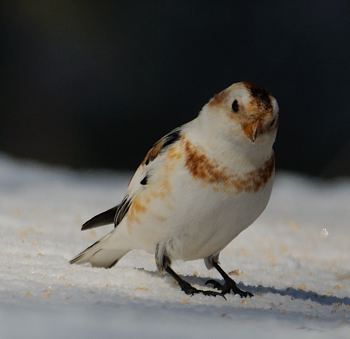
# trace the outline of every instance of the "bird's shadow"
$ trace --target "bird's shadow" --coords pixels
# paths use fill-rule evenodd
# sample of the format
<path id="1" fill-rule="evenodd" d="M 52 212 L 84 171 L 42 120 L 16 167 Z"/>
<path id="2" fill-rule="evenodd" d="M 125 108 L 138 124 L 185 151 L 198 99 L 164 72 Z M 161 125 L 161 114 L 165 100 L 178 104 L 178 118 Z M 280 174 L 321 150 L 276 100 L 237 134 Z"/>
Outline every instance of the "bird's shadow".
<path id="1" fill-rule="evenodd" d="M 247 285 L 242 283 L 237 283 L 238 287 L 243 290 L 247 290 L 255 295 L 260 295 L 269 293 L 282 295 L 283 296 L 288 296 L 292 299 L 305 300 L 309 300 L 317 303 L 321 305 L 328 305 L 339 304 L 350 305 L 350 297 L 345 297 L 341 298 L 339 297 L 319 294 L 315 292 L 311 291 L 306 291 L 290 287 L 283 289 L 279 289 L 272 287 L 268 287 L 260 285 L 256 286 Z M 181 275 L 179 276 L 191 284 L 195 284 L 208 287 L 205 282 L 213 278 L 207 277 L 185 276 Z M 142 271 L 153 276 L 161 277 L 158 272 L 150 271 L 141 268 L 136 269 Z M 221 283 L 225 282 L 221 279 L 214 279 Z"/>

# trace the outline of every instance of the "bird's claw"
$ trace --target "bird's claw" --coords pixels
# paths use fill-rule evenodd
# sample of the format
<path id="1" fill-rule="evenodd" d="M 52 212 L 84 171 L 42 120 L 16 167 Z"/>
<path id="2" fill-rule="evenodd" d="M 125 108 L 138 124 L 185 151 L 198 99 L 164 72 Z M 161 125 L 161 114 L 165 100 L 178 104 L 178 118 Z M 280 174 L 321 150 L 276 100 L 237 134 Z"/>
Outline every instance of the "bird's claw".
<path id="1" fill-rule="evenodd" d="M 207 283 L 204 284 L 208 285 L 212 285 L 212 287 L 216 289 L 221 291 L 223 290 L 223 286 L 218 282 L 212 279 L 209 280 L 205 282 Z"/>
<path id="2" fill-rule="evenodd" d="M 234 294 L 238 294 L 241 298 L 252 297 L 253 297 L 253 293 L 239 289 L 236 284 L 231 278 L 231 280 L 227 280 L 224 284 L 220 284 L 220 283 L 212 279 L 211 279 L 206 282 L 206 285 L 212 285 L 214 289 L 220 290 L 222 295 L 224 295 L 232 292 Z"/>
<path id="3" fill-rule="evenodd" d="M 223 293 L 221 292 L 212 291 L 208 290 L 201 290 L 194 287 L 188 283 L 186 282 L 184 282 L 180 284 L 180 286 L 182 290 L 185 294 L 193 296 L 194 294 L 198 294 L 200 293 L 206 296 L 215 296 L 213 297 L 219 296 L 223 297 L 226 301 L 226 299 Z"/>

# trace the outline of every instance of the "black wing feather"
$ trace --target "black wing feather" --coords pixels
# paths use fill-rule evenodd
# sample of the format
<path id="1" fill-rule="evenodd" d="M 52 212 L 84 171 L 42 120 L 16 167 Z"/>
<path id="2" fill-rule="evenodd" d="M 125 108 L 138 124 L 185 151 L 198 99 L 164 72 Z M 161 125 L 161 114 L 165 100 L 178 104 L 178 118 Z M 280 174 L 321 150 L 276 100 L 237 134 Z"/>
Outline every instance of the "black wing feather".
<path id="1" fill-rule="evenodd" d="M 86 222 L 82 226 L 81 230 L 85 230 L 105 225 L 114 223 L 116 227 L 123 219 L 127 213 L 131 205 L 132 201 L 128 195 L 126 195 L 120 204 L 108 210 L 97 215 Z M 162 142 L 161 143 L 156 155 L 164 150 L 172 144 L 179 140 L 181 136 L 181 128 L 177 128 L 169 133 L 161 139 L 158 143 Z M 154 154 L 148 154 L 148 156 L 145 160 L 146 165 L 153 160 Z M 148 177 L 147 175 L 141 180 L 141 185 L 147 185 L 148 181 Z"/>
<path id="2" fill-rule="evenodd" d="M 105 225 L 109 224 L 114 223 L 114 218 L 116 213 L 119 206 L 120 205 L 118 205 L 93 217 L 83 224 L 81 230 L 85 230 Z"/>
<path id="3" fill-rule="evenodd" d="M 98 227 L 109 224 L 113 224 L 114 223 L 116 227 L 122 220 L 128 211 L 130 206 L 131 202 L 128 196 L 127 195 L 119 205 L 114 207 L 95 216 L 83 224 L 81 229 L 82 231 Z"/>
<path id="4" fill-rule="evenodd" d="M 128 195 L 126 195 L 120 205 L 118 205 L 118 208 L 114 218 L 115 227 L 121 222 L 128 211 L 130 207 L 131 203 L 131 200 L 130 200 Z"/>

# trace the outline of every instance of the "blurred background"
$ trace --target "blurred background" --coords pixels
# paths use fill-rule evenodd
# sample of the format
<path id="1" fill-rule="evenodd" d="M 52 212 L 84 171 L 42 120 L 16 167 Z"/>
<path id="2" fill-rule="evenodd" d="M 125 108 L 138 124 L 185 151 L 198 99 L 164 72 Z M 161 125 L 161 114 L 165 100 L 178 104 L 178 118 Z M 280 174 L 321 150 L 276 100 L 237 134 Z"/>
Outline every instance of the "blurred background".
<path id="1" fill-rule="evenodd" d="M 280 107 L 280 129 L 276 145 L 278 168 L 319 177 L 350 176 L 350 122 L 349 95 L 350 62 L 350 4 L 349 0 L 287 1 L 192 1 L 188 0 L 166 1 L 73 1 L 25 1 L 13 0 L 1 4 L 1 47 L 0 62 L 2 87 L 1 94 L 0 152 L 18 157 L 77 168 L 134 169 L 153 142 L 173 128 L 194 118 L 202 106 L 214 94 L 236 81 L 249 80 L 267 88 L 277 97 Z"/>

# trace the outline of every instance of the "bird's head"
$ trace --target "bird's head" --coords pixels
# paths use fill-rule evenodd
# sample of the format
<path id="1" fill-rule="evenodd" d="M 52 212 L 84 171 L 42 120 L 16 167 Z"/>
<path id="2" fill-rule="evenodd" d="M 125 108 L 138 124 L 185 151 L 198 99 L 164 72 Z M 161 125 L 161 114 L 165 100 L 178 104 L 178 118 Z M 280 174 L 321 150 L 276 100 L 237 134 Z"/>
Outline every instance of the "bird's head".
<path id="1" fill-rule="evenodd" d="M 268 91 L 249 82 L 239 82 L 234 84 L 217 94 L 203 107 L 202 114 L 209 118 L 206 120 L 221 132 L 225 136 L 231 137 L 244 143 L 255 144 L 260 144 L 266 142 L 273 143 L 276 135 L 278 124 L 278 105 L 276 100 Z"/>

